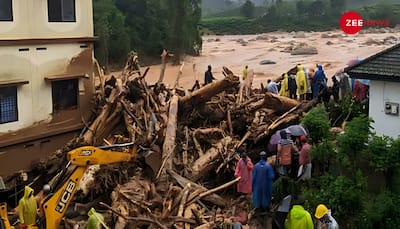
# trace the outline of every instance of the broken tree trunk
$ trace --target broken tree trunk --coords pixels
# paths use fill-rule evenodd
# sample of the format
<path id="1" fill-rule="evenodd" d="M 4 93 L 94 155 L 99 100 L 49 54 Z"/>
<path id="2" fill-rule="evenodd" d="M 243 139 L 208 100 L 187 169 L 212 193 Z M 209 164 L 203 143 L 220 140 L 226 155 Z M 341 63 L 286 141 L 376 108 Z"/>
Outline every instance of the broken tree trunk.
<path id="1" fill-rule="evenodd" d="M 192 173 L 191 173 L 190 177 L 192 181 L 196 181 L 197 180 L 201 177 L 207 174 L 212 168 L 216 166 L 218 162 L 217 158 L 222 154 L 225 146 L 232 142 L 232 137 L 228 136 L 222 139 L 208 150 L 205 154 L 198 158 L 193 164 L 191 168 Z"/>
<path id="2" fill-rule="evenodd" d="M 228 88 L 236 87 L 239 83 L 239 77 L 236 76 L 232 74 L 229 75 L 223 79 L 215 81 L 195 91 L 191 94 L 189 94 L 181 98 L 180 98 L 179 102 L 180 112 L 185 112 L 191 109 L 197 104 L 208 101 L 209 100 L 215 95 L 223 91 Z"/>
<path id="3" fill-rule="evenodd" d="M 162 155 L 163 162 L 159 172 L 156 177 L 159 177 L 160 173 L 163 174 L 165 173 L 165 168 L 170 169 L 172 169 L 173 153 L 175 146 L 177 124 L 178 102 L 178 97 L 179 96 L 175 95 L 170 99 L 169 110 L 168 120 L 167 124 L 165 137 L 163 146 Z"/>
<path id="4" fill-rule="evenodd" d="M 121 117 L 122 117 L 121 112 L 123 107 L 121 103 L 117 101 L 116 103 L 112 104 L 107 104 L 103 109 L 99 115 L 91 125 L 83 136 L 84 141 L 89 145 L 97 145 L 101 143 L 111 132 L 120 121 Z"/>
<path id="5" fill-rule="evenodd" d="M 198 190 L 202 192 L 205 192 L 209 190 L 203 186 L 193 182 L 181 176 L 175 172 L 167 169 L 168 174 L 170 174 L 177 182 L 181 187 L 184 187 L 188 184 L 186 183 L 190 183 L 192 187 L 192 190 Z M 204 196 L 203 198 L 204 200 L 212 203 L 219 206 L 223 207 L 226 205 L 226 201 L 218 195 L 216 194 L 210 194 L 212 195 Z"/>
<path id="6" fill-rule="evenodd" d="M 260 100 L 249 105 L 249 108 L 250 112 L 257 110 L 263 107 L 273 109 L 276 111 L 286 112 L 300 103 L 296 100 L 281 96 L 270 93 L 267 92 L 262 100 Z"/>

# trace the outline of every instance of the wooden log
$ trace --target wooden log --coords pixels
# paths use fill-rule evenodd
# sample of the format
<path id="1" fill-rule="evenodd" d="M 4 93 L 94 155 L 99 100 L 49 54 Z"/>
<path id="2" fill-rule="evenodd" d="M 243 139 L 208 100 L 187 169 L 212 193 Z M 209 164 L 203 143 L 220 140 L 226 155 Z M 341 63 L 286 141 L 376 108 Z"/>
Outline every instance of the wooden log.
<path id="1" fill-rule="evenodd" d="M 204 155 L 198 158 L 193 164 L 191 168 L 190 180 L 194 181 L 198 180 L 201 176 L 203 176 L 209 172 L 214 166 L 216 166 L 218 160 L 216 159 L 219 157 L 225 146 L 232 142 L 232 137 L 228 136 L 222 139 L 208 150 L 207 151 Z"/>
<path id="2" fill-rule="evenodd" d="M 214 222 L 209 222 L 204 224 L 203 224 L 194 228 L 195 229 L 209 229 L 214 228 Z"/>
<path id="3" fill-rule="evenodd" d="M 197 205 L 196 204 L 192 204 L 186 208 L 184 212 L 184 218 L 186 219 L 188 219 L 192 220 L 193 214 L 194 214 L 192 210 L 192 209 L 196 209 L 197 207 Z M 184 229 L 190 229 L 190 225 L 189 222 L 185 222 L 184 227 Z"/>
<path id="4" fill-rule="evenodd" d="M 163 50 L 160 56 L 161 56 L 161 64 L 160 75 L 158 80 L 158 84 L 159 83 L 163 82 L 166 66 L 166 61 L 167 57 L 173 56 L 173 54 L 169 53 L 167 50 L 163 49 Z"/>
<path id="5" fill-rule="evenodd" d="M 189 182 L 185 187 L 182 192 L 183 194 L 181 199 L 180 202 L 178 210 L 177 216 L 182 216 L 187 199 L 188 194 L 191 187 L 191 185 Z"/>
<path id="6" fill-rule="evenodd" d="M 179 96 L 175 95 L 171 98 L 170 102 L 169 109 L 168 121 L 167 124 L 165 137 L 163 145 L 162 156 L 162 160 L 165 161 L 165 167 L 162 168 L 161 167 L 158 174 L 157 175 L 157 179 L 161 174 L 165 174 L 165 168 L 166 167 L 168 169 L 172 169 L 172 161 L 174 157 L 173 152 L 175 148 L 176 142 L 177 119 L 178 107 L 178 97 Z"/>
<path id="7" fill-rule="evenodd" d="M 239 77 L 232 74 L 229 75 L 223 79 L 217 80 L 197 90 L 192 93 L 180 98 L 179 102 L 180 112 L 183 113 L 187 111 L 192 109 L 197 104 L 205 102 L 209 100 L 215 95 L 229 88 L 236 87 L 239 83 Z"/>
<path id="8" fill-rule="evenodd" d="M 282 96 L 277 95 L 267 92 L 264 97 L 263 99 L 249 105 L 249 109 L 251 113 L 252 112 L 259 109 L 263 107 L 273 109 L 280 112 L 286 112 L 300 103 L 296 100 L 292 99 Z"/>
<path id="9" fill-rule="evenodd" d="M 167 227 L 163 225 L 158 221 L 156 219 L 152 219 L 141 217 L 135 217 L 127 216 L 122 214 L 118 211 L 114 209 L 108 205 L 102 202 L 100 202 L 100 206 L 101 205 L 111 211 L 115 214 L 119 216 L 125 220 L 136 221 L 140 221 L 148 223 L 154 224 L 160 228 L 163 229 L 167 229 Z"/>
<path id="10" fill-rule="evenodd" d="M 121 117 L 122 117 L 121 112 L 123 108 L 122 103 L 118 102 L 114 104 L 108 104 L 103 107 L 102 111 L 99 115 L 84 134 L 83 138 L 87 145 L 92 145 L 101 144 L 102 140 L 108 136 L 115 127 L 120 121 Z"/>
<path id="11" fill-rule="evenodd" d="M 208 190 L 208 189 L 201 185 L 195 183 L 183 177 L 171 170 L 167 169 L 168 174 L 172 176 L 182 188 L 186 186 L 187 183 L 191 183 L 192 189 L 195 190 L 200 190 L 204 192 Z M 212 195 L 206 196 L 203 199 L 216 205 L 223 207 L 226 205 L 226 201 L 221 197 L 220 196 L 215 194 L 210 194 Z"/>
<path id="12" fill-rule="evenodd" d="M 238 182 L 241 178 L 241 177 L 236 178 L 236 179 L 219 186 L 215 188 L 204 192 L 199 195 L 192 200 L 189 201 L 188 204 L 189 205 L 193 203 L 197 200 L 209 195 L 226 188 Z"/>

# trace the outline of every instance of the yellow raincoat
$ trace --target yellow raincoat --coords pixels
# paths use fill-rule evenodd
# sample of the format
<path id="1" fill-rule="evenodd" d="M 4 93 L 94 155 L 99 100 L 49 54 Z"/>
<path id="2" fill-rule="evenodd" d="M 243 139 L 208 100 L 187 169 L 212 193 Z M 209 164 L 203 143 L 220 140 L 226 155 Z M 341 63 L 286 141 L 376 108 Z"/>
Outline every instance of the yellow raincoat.
<path id="1" fill-rule="evenodd" d="M 289 75 L 285 74 L 283 79 L 281 83 L 281 88 L 279 92 L 280 95 L 282 96 L 289 97 L 289 93 L 288 80 L 288 76 Z"/>
<path id="2" fill-rule="evenodd" d="M 89 216 L 86 228 L 89 229 L 98 229 L 102 221 L 103 222 L 104 222 L 104 218 L 102 214 L 95 212 L 97 211 L 93 208 L 91 208 L 88 213 L 88 217 Z"/>
<path id="3" fill-rule="evenodd" d="M 25 186 L 24 192 L 24 196 L 20 199 L 18 207 L 19 215 L 20 224 L 31 225 L 35 224 L 37 211 L 37 203 L 34 194 L 34 190 L 28 186 Z"/>
<path id="4" fill-rule="evenodd" d="M 298 65 L 297 68 L 296 80 L 297 86 L 297 93 L 300 95 L 306 94 L 307 93 L 307 89 L 306 76 L 304 72 L 303 67 L 300 65 Z"/>

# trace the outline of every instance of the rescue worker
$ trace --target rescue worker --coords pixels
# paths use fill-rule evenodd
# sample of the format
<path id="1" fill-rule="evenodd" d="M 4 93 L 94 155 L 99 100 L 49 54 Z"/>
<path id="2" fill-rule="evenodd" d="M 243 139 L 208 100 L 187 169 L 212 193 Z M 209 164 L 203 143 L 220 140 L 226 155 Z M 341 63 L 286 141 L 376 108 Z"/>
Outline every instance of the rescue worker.
<path id="1" fill-rule="evenodd" d="M 241 177 L 241 178 L 237 184 L 237 192 L 244 194 L 251 194 L 252 192 L 252 173 L 254 166 L 250 159 L 244 151 L 241 155 L 241 158 L 237 164 L 235 171 L 235 177 Z"/>
<path id="2" fill-rule="evenodd" d="M 281 175 L 290 176 L 288 175 L 292 174 L 291 168 L 292 164 L 292 152 L 296 152 L 298 151 L 296 147 L 294 146 L 293 141 L 287 136 L 289 135 L 290 137 L 290 133 L 289 132 L 288 134 L 286 130 L 281 130 L 279 133 L 281 138 L 279 141 L 277 148 L 277 158 L 278 166 L 281 166 L 280 171 L 283 173 L 279 175 Z"/>
<path id="3" fill-rule="evenodd" d="M 51 188 L 49 184 L 45 184 L 42 189 L 42 193 L 41 191 L 40 195 L 37 195 L 36 200 L 39 207 L 38 214 L 39 220 L 38 220 L 40 228 L 44 228 L 45 222 L 45 216 L 43 207 L 43 203 L 46 198 L 50 193 L 51 192 Z"/>
<path id="4" fill-rule="evenodd" d="M 246 65 L 242 72 L 242 77 L 243 81 L 246 80 L 246 79 L 248 75 L 248 66 Z"/>
<path id="5" fill-rule="evenodd" d="M 260 152 L 260 161 L 254 166 L 253 175 L 252 185 L 253 197 L 253 204 L 256 209 L 266 209 L 270 206 L 272 195 L 272 188 L 273 180 L 275 176 L 273 169 L 266 161 L 267 155 L 265 151 Z"/>
<path id="6" fill-rule="evenodd" d="M 279 92 L 279 95 L 287 97 L 289 97 L 289 93 L 288 80 L 288 74 L 284 73 L 286 74 L 282 74 L 282 77 L 283 79 L 281 83 L 281 88 Z"/>
<path id="7" fill-rule="evenodd" d="M 104 216 L 96 211 L 94 208 L 91 208 L 88 213 L 88 217 L 89 216 L 86 228 L 89 229 L 99 229 L 102 227 L 100 227 L 103 222 L 104 225 Z"/>
<path id="8" fill-rule="evenodd" d="M 212 69 L 211 65 L 208 65 L 208 69 L 205 73 L 205 76 L 204 85 L 206 85 L 210 83 L 212 83 L 213 79 L 214 80 L 216 79 L 214 78 L 211 70 L 212 70 Z"/>
<path id="9" fill-rule="evenodd" d="M 312 178 L 311 177 L 311 171 L 312 167 L 310 153 L 311 145 L 308 143 L 307 138 L 306 136 L 302 135 L 300 138 L 301 144 L 301 148 L 299 156 L 299 166 L 298 177 L 300 176 L 299 180 L 304 180 Z"/>
<path id="10" fill-rule="evenodd" d="M 339 226 L 334 218 L 333 218 L 331 214 L 331 210 L 327 208 L 324 204 L 319 204 L 316 209 L 315 216 L 318 220 L 317 225 L 317 229 L 339 229 Z"/>
<path id="11" fill-rule="evenodd" d="M 326 77 L 322 67 L 322 65 L 318 64 L 317 66 L 318 70 L 315 73 L 313 79 L 312 88 L 313 98 L 318 98 L 319 95 L 323 88 L 326 87 Z"/>
<path id="12" fill-rule="evenodd" d="M 269 92 L 273 94 L 274 94 L 278 95 L 279 94 L 278 90 L 279 91 L 278 89 L 279 83 L 277 83 L 273 81 L 270 79 L 268 79 L 267 90 Z"/>
<path id="13" fill-rule="evenodd" d="M 306 99 L 307 87 L 307 81 L 305 73 L 302 66 L 299 63 L 297 66 L 296 80 L 297 88 L 297 93 L 299 94 L 300 100 L 304 100 Z"/>
<path id="14" fill-rule="evenodd" d="M 36 200 L 34 196 L 34 190 L 28 186 L 25 186 L 24 191 L 24 195 L 19 201 L 18 208 L 20 224 L 18 228 L 25 229 L 30 225 L 34 225 L 36 221 L 37 209 L 37 204 Z"/>
<path id="15" fill-rule="evenodd" d="M 298 196 L 294 203 L 294 204 L 292 208 L 289 212 L 284 226 L 285 229 L 313 229 L 314 227 L 313 222 L 311 216 L 309 212 L 305 210 L 303 206 L 305 202 L 305 198 L 302 196 Z"/>

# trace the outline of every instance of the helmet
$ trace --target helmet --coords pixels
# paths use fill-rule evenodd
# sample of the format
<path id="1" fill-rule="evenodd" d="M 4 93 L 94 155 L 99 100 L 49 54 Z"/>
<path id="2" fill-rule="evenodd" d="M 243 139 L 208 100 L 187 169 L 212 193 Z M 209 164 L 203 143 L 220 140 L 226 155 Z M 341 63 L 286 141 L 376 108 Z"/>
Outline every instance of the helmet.
<path id="1" fill-rule="evenodd" d="M 317 219 L 321 219 L 322 217 L 328 213 L 328 208 L 323 204 L 319 204 L 316 209 L 315 216 Z"/>
<path id="2" fill-rule="evenodd" d="M 261 151 L 259 155 L 262 157 L 266 157 L 267 155 L 265 151 Z"/>
<path id="3" fill-rule="evenodd" d="M 51 189 L 50 185 L 48 184 L 46 184 L 44 185 L 42 190 L 44 194 L 46 194 L 50 193 Z"/>

